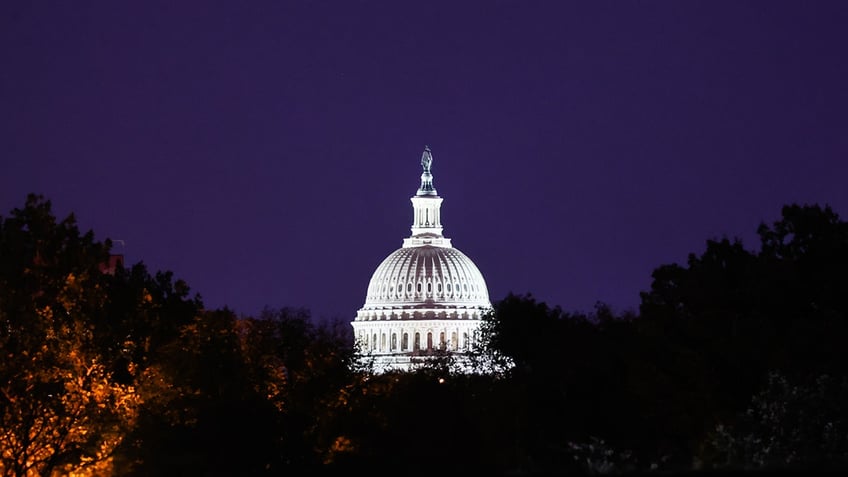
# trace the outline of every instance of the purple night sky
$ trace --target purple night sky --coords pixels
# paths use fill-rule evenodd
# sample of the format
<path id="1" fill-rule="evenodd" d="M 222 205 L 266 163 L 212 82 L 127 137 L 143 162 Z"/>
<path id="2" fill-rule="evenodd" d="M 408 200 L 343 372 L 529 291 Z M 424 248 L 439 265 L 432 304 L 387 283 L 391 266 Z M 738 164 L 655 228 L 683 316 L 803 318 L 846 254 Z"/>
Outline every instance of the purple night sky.
<path id="1" fill-rule="evenodd" d="M 143 261 L 151 271 L 170 270 L 200 294 L 208 309 L 227 306 L 240 314 L 255 315 L 264 307 L 308 307 L 315 318 L 350 320 L 363 303 L 369 278 L 382 259 L 400 246 L 412 223 L 411 197 L 419 186 L 421 152 L 426 144 L 432 148 L 434 184 L 441 197 L 445 235 L 484 272 L 493 302 L 510 292 L 527 293 L 569 311 L 590 311 L 598 300 L 620 311 L 636 307 L 655 267 L 702 252 L 707 238 L 737 237 L 756 250 L 756 225 L 777 220 L 786 203 L 831 205 L 842 218 L 848 217 L 848 1 L 481 1 L 477 2 L 289 1 L 178 2 L 4 2 L 0 7 L 0 216 L 24 204 L 28 192 L 44 194 L 60 217 L 74 211 L 83 230 L 93 229 L 98 239 L 123 240 L 113 248 L 131 263 Z"/>

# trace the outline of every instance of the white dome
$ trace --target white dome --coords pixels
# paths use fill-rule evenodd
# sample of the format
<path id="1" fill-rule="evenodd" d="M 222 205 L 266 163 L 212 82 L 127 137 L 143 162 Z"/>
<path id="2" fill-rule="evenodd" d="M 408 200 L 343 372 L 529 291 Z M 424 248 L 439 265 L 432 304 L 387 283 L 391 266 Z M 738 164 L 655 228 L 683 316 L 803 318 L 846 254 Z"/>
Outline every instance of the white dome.
<path id="1" fill-rule="evenodd" d="M 441 222 L 441 205 L 443 200 L 436 192 L 430 170 L 432 158 L 429 148 L 425 148 L 421 162 L 423 170 L 420 187 L 411 200 L 413 207 L 413 220 L 410 237 L 403 239 L 403 246 L 386 257 L 375 270 L 368 286 L 365 303 L 351 323 L 359 352 L 365 363 L 372 359 L 376 370 L 397 370 L 410 369 L 429 356 L 437 356 L 443 350 L 460 357 L 476 346 L 483 314 L 491 309 L 486 283 L 480 271 L 471 259 L 451 245 L 451 239 L 444 237 Z"/>
<path id="2" fill-rule="evenodd" d="M 443 309 L 485 308 L 490 306 L 488 291 L 485 281 L 480 271 L 470 258 L 456 248 L 426 245 L 400 248 L 392 253 L 377 267 L 368 286 L 365 304 L 361 311 L 367 313 L 386 310 Z"/>

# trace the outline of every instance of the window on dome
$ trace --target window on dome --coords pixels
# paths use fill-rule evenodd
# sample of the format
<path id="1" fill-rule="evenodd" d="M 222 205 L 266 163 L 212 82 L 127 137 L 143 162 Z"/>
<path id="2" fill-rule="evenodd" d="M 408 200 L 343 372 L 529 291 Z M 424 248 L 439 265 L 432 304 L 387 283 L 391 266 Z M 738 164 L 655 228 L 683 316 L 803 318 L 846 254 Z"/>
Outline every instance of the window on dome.
<path id="1" fill-rule="evenodd" d="M 447 292 L 450 293 L 451 291 L 451 284 L 449 283 L 446 284 Z"/>
<path id="2" fill-rule="evenodd" d="M 412 292 L 412 283 L 408 283 L 407 286 L 407 292 L 410 293 Z"/>
<path id="3" fill-rule="evenodd" d="M 427 283 L 427 291 L 428 293 L 432 293 L 432 283 Z"/>
<path id="4" fill-rule="evenodd" d="M 443 284 L 439 283 L 437 285 L 437 292 L 440 293 L 442 292 L 442 285 Z"/>
<path id="5" fill-rule="evenodd" d="M 417 287 L 415 288 L 418 290 L 416 291 L 420 293 L 422 289 L 422 286 L 420 282 L 418 284 L 417 282 Z"/>
<path id="6" fill-rule="evenodd" d="M 467 286 L 465 283 L 463 286 L 463 291 L 466 292 L 468 291 Z"/>

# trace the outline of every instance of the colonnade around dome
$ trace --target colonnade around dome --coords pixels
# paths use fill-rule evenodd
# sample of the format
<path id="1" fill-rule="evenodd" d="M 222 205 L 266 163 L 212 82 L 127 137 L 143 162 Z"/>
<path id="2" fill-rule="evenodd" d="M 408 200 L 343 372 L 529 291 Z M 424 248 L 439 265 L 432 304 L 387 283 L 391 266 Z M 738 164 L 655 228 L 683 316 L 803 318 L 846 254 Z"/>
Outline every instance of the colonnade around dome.
<path id="1" fill-rule="evenodd" d="M 356 344 L 360 353 L 371 354 L 396 354 L 400 353 L 419 354 L 428 354 L 436 351 L 463 352 L 473 350 L 479 341 L 479 321 L 457 323 L 451 319 L 442 321 L 428 321 L 417 323 L 386 322 L 364 323 L 359 326 L 356 332 Z"/>

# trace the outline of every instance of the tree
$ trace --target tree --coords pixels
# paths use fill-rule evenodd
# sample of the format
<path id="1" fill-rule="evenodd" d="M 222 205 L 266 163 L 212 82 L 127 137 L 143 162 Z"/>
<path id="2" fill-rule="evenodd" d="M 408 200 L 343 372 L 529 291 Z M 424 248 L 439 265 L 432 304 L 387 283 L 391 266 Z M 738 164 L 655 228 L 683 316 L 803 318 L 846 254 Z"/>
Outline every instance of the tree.
<path id="1" fill-rule="evenodd" d="M 840 380 L 848 375 L 848 358 L 843 351 L 848 325 L 848 278 L 844 272 L 848 266 L 848 226 L 829 207 L 792 205 L 783 206 L 780 221 L 759 225 L 760 251 L 747 251 L 739 240 L 709 240 L 702 255 L 690 254 L 686 266 L 674 264 L 661 266 L 655 270 L 650 291 L 643 293 L 638 323 L 639 335 L 652 341 L 658 353 L 656 361 L 672 377 L 669 390 L 688 411 L 690 415 L 681 421 L 689 436 L 693 454 L 715 426 L 733 428 L 770 373 L 776 372 L 790 380 L 807 382 L 817 376 L 828 375 Z"/>
<path id="2" fill-rule="evenodd" d="M 244 348 L 251 369 L 258 374 L 255 382 L 262 386 L 265 394 L 280 412 L 278 437 L 282 465 L 288 468 L 308 468 L 345 459 L 353 450 L 351 436 L 343 424 L 353 411 L 351 402 L 361 381 L 352 370 L 354 351 L 348 323 L 327 322 L 317 325 L 313 323 L 307 310 L 292 308 L 266 308 L 257 319 L 249 319 L 244 324 Z"/>
<path id="3" fill-rule="evenodd" d="M 91 232 L 81 235 L 72 215 L 58 223 L 53 215 L 50 202 L 30 194 L 23 209 L 14 209 L 9 218 L 0 218 L 0 347 L 4 356 L 0 363 L 0 429 L 0 470 L 5 475 L 20 476 L 66 474 L 73 472 L 103 473 L 110 467 L 112 454 L 135 419 L 139 398 L 132 385 L 115 381 L 106 360 L 97 352 L 91 319 L 105 300 L 104 278 L 97 267 L 108 257 L 109 243 L 96 243 Z"/>
<path id="4" fill-rule="evenodd" d="M 59 221 L 54 217 L 50 201 L 33 194 L 28 197 L 24 208 L 13 210 L 8 218 L 0 218 L 0 346 L 5 357 L 0 362 L 0 430 L 0 465 L 5 475 L 108 475 L 111 469 L 122 475 L 130 463 L 126 459 L 127 435 L 134 430 L 142 413 L 164 399 L 175 386 L 172 377 L 162 372 L 166 346 L 181 339 L 180 331 L 196 317 L 203 305 L 198 297 L 190 297 L 187 284 L 165 271 L 150 275 L 142 263 L 104 273 L 101 266 L 108 261 L 111 241 L 97 242 L 92 231 L 81 235 L 73 215 Z"/>
<path id="5" fill-rule="evenodd" d="M 835 379 L 827 375 L 819 375 L 803 383 L 794 383 L 778 372 L 771 372 L 761 390 L 753 396 L 748 407 L 732 425 L 719 424 L 709 436 L 700 457 L 709 468 L 716 469 L 779 469 L 785 468 L 835 470 L 848 468 L 848 382 L 845 378 Z"/>
<path id="6" fill-rule="evenodd" d="M 264 393 L 244 357 L 239 319 L 228 309 L 198 312 L 192 321 L 180 327 L 178 336 L 158 347 L 154 362 L 139 376 L 139 391 L 144 399 L 141 408 L 143 412 L 119 455 L 123 466 L 121 475 L 160 475 L 166 473 L 202 475 L 259 475 L 267 472 L 279 459 L 276 445 L 279 416 L 270 398 Z"/>
<path id="7" fill-rule="evenodd" d="M 706 251 L 700 256 L 690 254 L 687 266 L 667 265 L 654 270 L 651 291 L 642 294 L 641 316 L 644 321 L 665 328 L 669 338 L 704 353 L 726 392 L 722 398 L 726 405 L 738 409 L 752 395 L 760 378 L 772 368 L 799 375 L 818 372 L 842 374 L 848 371 L 848 358 L 841 352 L 842 344 L 839 338 L 848 331 L 848 277 L 844 272 L 848 267 L 848 224 L 840 220 L 829 207 L 788 205 L 782 209 L 782 218 L 771 226 L 763 224 L 759 227 L 761 250 L 757 253 L 745 250 L 740 241 L 708 240 Z"/>
<path id="8" fill-rule="evenodd" d="M 774 330 L 773 367 L 782 371 L 791 379 L 805 378 L 815 374 L 848 375 L 848 356 L 844 351 L 844 342 L 841 338 L 848 334 L 848 276 L 845 272 L 848 267 L 848 224 L 827 206 L 793 204 L 783 207 L 781 219 L 770 226 L 763 224 L 758 228 L 761 244 L 760 260 L 763 269 L 760 275 L 762 285 L 757 298 L 764 316 L 768 316 Z"/>
<path id="9" fill-rule="evenodd" d="M 629 451 L 636 444 L 645 447 L 646 434 L 651 432 L 651 422 L 641 422 L 645 410 L 636 406 L 640 401 L 633 395 L 641 390 L 633 377 L 653 369 L 645 365 L 633 342 L 635 332 L 632 314 L 617 315 L 607 306 L 599 302 L 591 314 L 563 312 L 560 307 L 551 307 L 529 295 L 522 296 L 511 294 L 495 304 L 493 312 L 484 317 L 482 328 L 483 353 L 495 360 L 513 365 L 506 374 L 510 392 L 502 397 L 517 405 L 508 412 L 515 420 L 515 438 L 521 449 L 514 454 L 525 456 L 519 465 L 526 471 L 584 471 L 595 466 L 583 467 L 589 451 L 603 442 L 606 462 L 620 469 L 638 465 L 637 456 Z M 646 461 L 653 457 L 654 448 L 638 456 Z"/>

